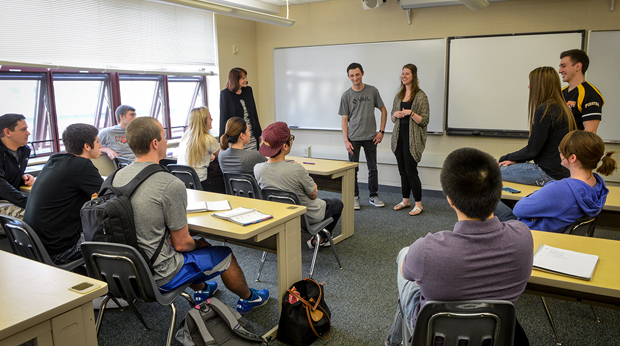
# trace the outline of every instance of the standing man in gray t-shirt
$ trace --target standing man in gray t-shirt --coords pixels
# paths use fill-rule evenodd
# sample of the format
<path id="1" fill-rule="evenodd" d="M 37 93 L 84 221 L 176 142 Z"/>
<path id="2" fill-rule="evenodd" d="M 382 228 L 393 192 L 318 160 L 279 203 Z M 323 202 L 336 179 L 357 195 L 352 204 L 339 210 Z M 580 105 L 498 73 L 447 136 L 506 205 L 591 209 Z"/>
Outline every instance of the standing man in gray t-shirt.
<path id="1" fill-rule="evenodd" d="M 135 160 L 135 156 L 133 152 L 129 147 L 126 140 L 126 129 L 128 125 L 136 116 L 136 109 L 130 106 L 122 105 L 117 108 L 115 114 L 118 125 L 103 129 L 99 134 L 100 142 L 102 146 L 100 152 L 106 154 L 112 161 L 116 157 L 122 157 L 133 161 Z"/>
<path id="2" fill-rule="evenodd" d="M 364 148 L 369 175 L 368 180 L 368 186 L 370 197 L 370 203 L 377 207 L 383 207 L 384 203 L 379 199 L 378 192 L 377 145 L 381 142 L 384 136 L 387 116 L 387 111 L 376 87 L 362 83 L 364 72 L 362 66 L 358 63 L 351 63 L 347 69 L 347 74 L 352 83 L 352 87 L 343 93 L 340 104 L 339 113 L 342 117 L 342 128 L 345 145 L 351 162 L 359 162 L 360 149 Z M 359 200 L 358 174 L 359 168 L 355 168 L 355 190 L 354 209 L 360 209 Z M 380 130 L 376 131 L 376 122 L 373 108 L 381 109 L 381 119 Z"/>

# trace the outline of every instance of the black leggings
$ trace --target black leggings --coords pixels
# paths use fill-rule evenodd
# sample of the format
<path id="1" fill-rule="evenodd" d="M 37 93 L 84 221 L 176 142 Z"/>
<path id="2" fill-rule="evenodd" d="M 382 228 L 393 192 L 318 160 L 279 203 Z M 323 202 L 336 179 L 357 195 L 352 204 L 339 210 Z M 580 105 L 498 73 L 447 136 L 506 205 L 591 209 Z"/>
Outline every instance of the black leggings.
<path id="1" fill-rule="evenodd" d="M 416 202 L 420 202 L 422 195 L 422 187 L 417 168 L 417 163 L 412 156 L 409 150 L 408 138 L 399 138 L 397 147 L 394 153 L 395 154 L 401 179 L 402 194 L 403 198 L 409 198 L 412 192 Z M 404 143 L 403 139 L 408 141 Z"/>

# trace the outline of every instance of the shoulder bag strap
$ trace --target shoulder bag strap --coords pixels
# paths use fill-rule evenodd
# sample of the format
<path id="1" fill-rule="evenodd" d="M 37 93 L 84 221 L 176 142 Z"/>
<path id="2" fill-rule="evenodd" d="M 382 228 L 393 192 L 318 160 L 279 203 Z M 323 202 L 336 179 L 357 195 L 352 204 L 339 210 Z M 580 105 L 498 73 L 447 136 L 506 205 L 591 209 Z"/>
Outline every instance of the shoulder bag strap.
<path id="1" fill-rule="evenodd" d="M 188 313 L 187 317 L 193 318 L 195 324 L 197 327 L 200 334 L 206 345 L 212 344 L 216 343 L 213 337 L 206 327 L 199 310 L 192 307 Z"/>
<path id="2" fill-rule="evenodd" d="M 323 308 L 319 306 L 318 309 L 322 311 L 324 316 L 327 318 L 329 326 L 329 330 L 326 337 L 323 337 L 317 333 L 313 325 L 308 306 L 305 306 L 306 313 L 309 324 L 314 334 L 319 338 L 323 340 L 324 340 L 328 339 L 331 334 L 331 321 L 329 316 Z"/>

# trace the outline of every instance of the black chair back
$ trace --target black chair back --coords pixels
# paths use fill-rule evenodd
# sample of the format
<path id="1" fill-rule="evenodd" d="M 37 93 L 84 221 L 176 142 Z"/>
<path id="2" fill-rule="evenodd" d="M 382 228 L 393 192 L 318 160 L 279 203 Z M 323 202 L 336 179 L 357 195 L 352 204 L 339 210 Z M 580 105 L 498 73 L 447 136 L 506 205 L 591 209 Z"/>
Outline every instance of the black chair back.
<path id="1" fill-rule="evenodd" d="M 598 216 L 593 217 L 589 216 L 585 216 L 580 218 L 566 228 L 563 233 L 567 234 L 583 236 L 593 237 L 597 222 L 600 214 L 596 215 Z"/>
<path id="2" fill-rule="evenodd" d="M 224 180 L 227 194 L 232 195 L 251 198 L 258 199 L 262 199 L 262 195 L 261 190 L 254 176 L 248 174 L 234 173 L 224 173 Z"/>
<path id="3" fill-rule="evenodd" d="M 179 179 L 184 182 L 187 189 L 203 190 L 202 185 L 197 173 L 192 167 L 184 165 L 174 164 L 169 164 L 167 167 L 170 172 Z"/>
<path id="4" fill-rule="evenodd" d="M 132 163 L 132 161 L 126 158 L 120 157 L 115 157 L 114 159 L 114 163 L 116 170 L 122 169 Z"/>

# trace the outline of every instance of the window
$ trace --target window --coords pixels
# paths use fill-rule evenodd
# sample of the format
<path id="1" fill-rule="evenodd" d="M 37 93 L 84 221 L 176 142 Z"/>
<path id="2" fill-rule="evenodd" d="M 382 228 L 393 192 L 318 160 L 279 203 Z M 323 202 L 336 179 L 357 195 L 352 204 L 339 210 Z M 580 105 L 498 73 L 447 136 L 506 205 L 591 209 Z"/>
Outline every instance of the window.
<path id="1" fill-rule="evenodd" d="M 122 74 L 119 76 L 120 84 L 120 91 L 122 104 L 128 105 L 136 109 L 136 116 L 150 116 L 159 120 L 167 131 L 169 126 L 166 108 L 166 96 L 164 85 L 164 76 L 158 75 L 134 75 Z"/>
<path id="2" fill-rule="evenodd" d="M 45 73 L 8 73 L 0 73 L 0 95 L 2 95 L 2 102 L 0 102 L 0 115 L 8 113 L 14 113 L 23 114 L 26 118 L 29 130 L 31 132 L 29 144 L 32 150 L 31 156 L 35 156 L 38 154 L 54 153 L 54 141 L 50 111 L 50 107 L 47 77 Z"/>
<path id="3" fill-rule="evenodd" d="M 188 119 L 189 111 L 194 108 L 206 105 L 205 81 L 203 77 L 168 77 L 168 83 L 170 111 L 171 138 L 180 138 L 188 126 Z"/>
<path id="4" fill-rule="evenodd" d="M 55 101 L 58 132 L 61 145 L 61 151 L 65 149 L 62 143 L 62 134 L 67 126 L 76 123 L 83 123 L 92 125 L 100 129 L 110 126 L 114 124 L 113 119 L 112 102 L 110 96 L 110 86 L 109 75 L 105 74 L 62 74 L 58 73 L 53 75 Z"/>

